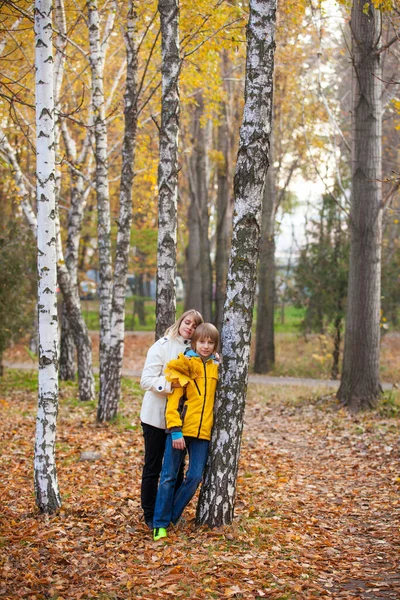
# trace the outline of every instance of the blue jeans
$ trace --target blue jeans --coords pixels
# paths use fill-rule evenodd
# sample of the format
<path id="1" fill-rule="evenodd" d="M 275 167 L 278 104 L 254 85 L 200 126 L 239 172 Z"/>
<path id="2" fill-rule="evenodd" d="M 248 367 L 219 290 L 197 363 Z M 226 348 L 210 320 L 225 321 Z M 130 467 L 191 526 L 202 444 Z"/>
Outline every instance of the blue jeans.
<path id="1" fill-rule="evenodd" d="M 184 456 L 184 451 L 172 448 L 172 435 L 168 434 L 166 439 L 165 452 L 156 501 L 153 525 L 155 529 L 160 527 L 167 528 L 171 522 L 176 525 L 183 511 L 194 495 L 202 479 L 208 455 L 209 441 L 190 437 L 185 437 L 186 446 L 189 456 L 189 465 L 185 478 L 175 493 L 175 485 L 180 466 Z"/>

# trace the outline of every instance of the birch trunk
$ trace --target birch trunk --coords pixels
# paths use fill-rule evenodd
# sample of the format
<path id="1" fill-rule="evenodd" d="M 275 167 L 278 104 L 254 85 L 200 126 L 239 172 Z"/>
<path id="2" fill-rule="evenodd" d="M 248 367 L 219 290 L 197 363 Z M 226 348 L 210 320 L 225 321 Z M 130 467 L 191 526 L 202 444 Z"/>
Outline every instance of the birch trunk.
<path id="1" fill-rule="evenodd" d="M 99 310 L 100 322 L 99 348 L 100 392 L 101 399 L 106 384 L 105 375 L 108 355 L 107 351 L 110 344 L 111 328 L 112 280 L 111 238 L 110 206 L 108 172 L 107 141 L 107 129 L 105 115 L 105 106 L 103 81 L 105 56 L 100 40 L 100 27 L 97 0 L 89 0 L 88 5 L 90 60 L 92 79 L 92 100 L 96 169 L 95 179 L 98 214 L 98 242 L 100 282 L 99 286 L 100 306 Z"/>
<path id="2" fill-rule="evenodd" d="M 34 475 L 36 502 L 42 512 L 51 513 L 61 506 L 61 500 L 58 485 L 55 458 L 55 445 L 58 405 L 58 332 L 56 286 L 56 227 L 54 125 L 53 70 L 52 44 L 52 0 L 35 0 L 35 58 L 36 80 L 36 129 L 38 238 L 38 295 L 39 351 L 38 406 L 36 429 L 34 466 Z"/>
<path id="3" fill-rule="evenodd" d="M 137 2 L 129 2 L 127 28 L 125 37 L 127 58 L 127 71 L 124 112 L 124 119 L 125 125 L 122 156 L 122 168 L 120 188 L 120 204 L 112 304 L 111 331 L 110 342 L 107 352 L 107 360 L 104 366 L 104 379 L 101 387 L 97 417 L 99 421 L 110 420 L 116 416 L 120 397 L 122 365 L 124 346 L 125 318 L 125 298 L 128 260 L 130 244 L 130 232 L 132 217 L 132 191 L 134 172 L 134 159 L 137 129 L 137 75 L 138 63 L 136 38 Z"/>
<path id="4" fill-rule="evenodd" d="M 226 290 L 226 283 L 229 259 L 229 252 L 231 237 L 231 229 L 233 206 L 233 199 L 231 195 L 232 181 L 232 171 L 231 167 L 232 145 L 229 114 L 229 102 L 231 102 L 231 90 L 229 84 L 225 83 L 227 98 L 223 105 L 222 110 L 221 123 L 218 129 L 218 148 L 224 158 L 222 163 L 218 165 L 217 178 L 218 189 L 217 198 L 217 219 L 216 242 L 215 274 L 216 278 L 215 297 L 215 324 L 220 331 L 223 323 L 223 307 L 225 302 Z M 225 50 L 222 59 L 224 80 L 228 79 L 229 69 L 229 61 Z"/>
<path id="5" fill-rule="evenodd" d="M 161 337 L 166 329 L 175 321 L 176 305 L 176 292 L 175 288 L 176 268 L 177 210 L 178 174 L 178 141 L 180 104 L 179 93 L 179 77 L 180 67 L 179 44 L 179 0 L 159 0 L 158 5 L 161 25 L 162 45 L 162 99 L 158 179 L 159 200 L 158 205 L 158 241 L 157 264 L 156 319 L 156 338 Z"/>
<path id="6" fill-rule="evenodd" d="M 262 197 L 268 165 L 268 151 L 271 129 L 276 4 L 275 0 L 250 0 L 250 11 L 247 32 L 247 48 L 244 115 L 241 129 L 234 185 L 235 201 L 232 240 L 222 334 L 222 363 L 215 409 L 215 420 L 210 448 L 210 458 L 199 500 L 196 522 L 213 527 L 231 523 L 233 518 L 237 476 L 248 376 L 252 319 L 256 282 L 257 264 L 260 238 Z"/>
<path id="7" fill-rule="evenodd" d="M 353 0 L 351 21 L 353 65 L 352 182 L 352 190 L 350 216 L 351 238 L 345 340 L 342 379 L 338 394 L 341 401 L 353 411 L 374 407 L 381 393 L 379 376 L 380 336 L 380 297 L 382 214 L 381 165 L 382 125 L 380 44 L 381 34 L 381 14 L 374 7 L 372 1 Z"/>
<path id="8" fill-rule="evenodd" d="M 59 260 L 58 269 L 58 279 L 63 296 L 68 320 L 68 326 L 72 335 L 77 352 L 79 395 L 80 401 L 90 401 L 95 399 L 95 388 L 92 361 L 92 344 L 86 323 L 82 315 L 78 283 L 78 266 L 80 235 L 86 198 L 86 192 L 84 188 L 84 179 L 81 171 L 85 163 L 91 135 L 89 134 L 84 142 L 82 150 L 78 158 L 76 154 L 76 148 L 70 137 L 65 124 L 63 124 L 62 131 L 67 157 L 70 163 L 71 195 L 71 203 L 68 215 L 68 228 L 65 257 L 65 263 Z M 63 342 L 63 337 L 61 350 L 63 351 L 63 343 L 67 343 L 68 339 Z"/>
<path id="9" fill-rule="evenodd" d="M 275 234 L 276 192 L 274 173 L 274 168 L 270 167 L 267 174 L 263 200 L 262 221 L 259 268 L 259 289 L 257 307 L 256 342 L 255 348 L 254 369 L 255 373 L 266 373 L 271 370 L 275 362 L 274 325 L 275 291 Z M 272 139 L 270 159 L 273 164 L 272 147 Z"/>

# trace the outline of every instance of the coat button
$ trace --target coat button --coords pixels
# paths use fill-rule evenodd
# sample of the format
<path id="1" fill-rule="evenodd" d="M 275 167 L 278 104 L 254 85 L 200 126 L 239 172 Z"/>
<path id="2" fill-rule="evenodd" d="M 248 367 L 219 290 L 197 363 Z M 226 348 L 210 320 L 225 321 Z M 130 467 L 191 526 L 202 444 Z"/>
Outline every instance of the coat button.
<path id="1" fill-rule="evenodd" d="M 160 391 L 162 391 L 163 388 L 161 387 L 163 386 L 159 386 L 158 389 Z"/>

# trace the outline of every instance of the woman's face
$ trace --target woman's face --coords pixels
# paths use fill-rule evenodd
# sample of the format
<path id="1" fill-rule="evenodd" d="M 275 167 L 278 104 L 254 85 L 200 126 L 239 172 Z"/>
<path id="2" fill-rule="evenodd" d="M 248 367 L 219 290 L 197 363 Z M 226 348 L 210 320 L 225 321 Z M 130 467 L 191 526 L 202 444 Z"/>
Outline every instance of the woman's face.
<path id="1" fill-rule="evenodd" d="M 192 336 L 197 326 L 197 325 L 193 317 L 194 316 L 189 315 L 185 317 L 181 323 L 178 331 L 181 336 L 185 339 L 191 339 Z"/>

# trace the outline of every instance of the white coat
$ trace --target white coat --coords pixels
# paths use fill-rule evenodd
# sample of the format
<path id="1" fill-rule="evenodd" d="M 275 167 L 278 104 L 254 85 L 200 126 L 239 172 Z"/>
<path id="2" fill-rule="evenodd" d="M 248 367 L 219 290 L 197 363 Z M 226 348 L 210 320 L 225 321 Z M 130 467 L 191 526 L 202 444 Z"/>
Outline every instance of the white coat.
<path id="1" fill-rule="evenodd" d="M 141 377 L 140 385 L 143 390 L 146 390 L 143 400 L 140 416 L 142 422 L 161 429 L 166 429 L 165 416 L 166 397 L 172 392 L 171 383 L 167 381 L 163 371 L 170 360 L 176 359 L 179 353 L 184 352 L 186 348 L 190 348 L 190 340 L 186 340 L 181 336 L 174 337 L 164 336 L 158 340 L 149 348 Z"/>

